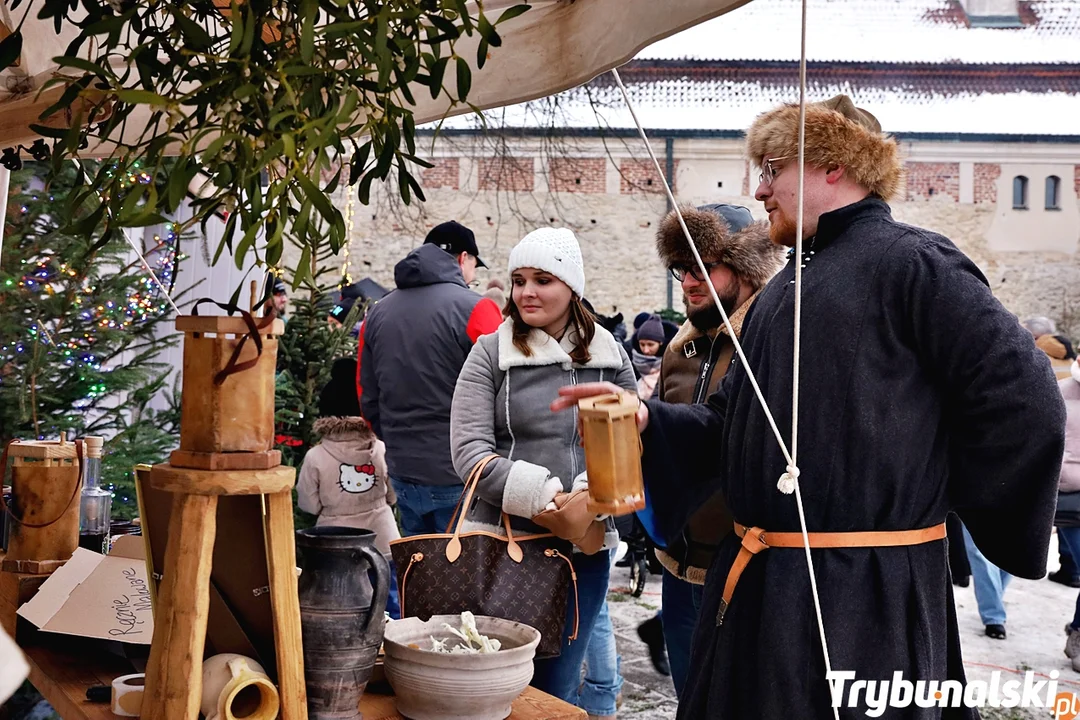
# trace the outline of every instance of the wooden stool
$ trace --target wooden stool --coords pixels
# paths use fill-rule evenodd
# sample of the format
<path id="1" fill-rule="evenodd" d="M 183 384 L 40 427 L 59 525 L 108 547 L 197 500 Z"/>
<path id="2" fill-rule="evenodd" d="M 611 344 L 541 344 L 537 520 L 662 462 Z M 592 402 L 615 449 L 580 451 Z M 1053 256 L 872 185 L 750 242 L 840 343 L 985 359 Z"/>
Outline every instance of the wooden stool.
<path id="1" fill-rule="evenodd" d="M 295 468 L 279 466 L 271 469 L 218 471 L 180 468 L 165 464 L 152 466 L 150 485 L 174 493 L 162 582 L 154 615 L 155 627 L 146 674 L 146 688 L 141 718 L 153 720 L 196 720 L 199 714 L 202 688 L 202 666 L 208 619 L 210 578 L 216 527 L 217 496 L 221 495 L 264 494 L 266 545 L 282 720 L 307 720 L 307 703 L 304 677 L 291 492 L 295 479 Z"/>

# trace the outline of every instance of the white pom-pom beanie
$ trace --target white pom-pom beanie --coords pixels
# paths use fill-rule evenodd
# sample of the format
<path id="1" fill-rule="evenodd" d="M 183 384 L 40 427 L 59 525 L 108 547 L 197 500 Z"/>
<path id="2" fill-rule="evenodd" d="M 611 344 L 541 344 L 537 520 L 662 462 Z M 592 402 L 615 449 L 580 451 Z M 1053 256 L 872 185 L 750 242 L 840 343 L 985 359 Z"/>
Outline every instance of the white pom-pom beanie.
<path id="1" fill-rule="evenodd" d="M 582 256 L 579 244 L 573 232 L 569 229 L 545 227 L 530 232 L 511 251 L 509 259 L 509 274 L 520 268 L 532 268 L 550 273 L 567 284 L 579 298 L 584 297 L 585 280 Z"/>

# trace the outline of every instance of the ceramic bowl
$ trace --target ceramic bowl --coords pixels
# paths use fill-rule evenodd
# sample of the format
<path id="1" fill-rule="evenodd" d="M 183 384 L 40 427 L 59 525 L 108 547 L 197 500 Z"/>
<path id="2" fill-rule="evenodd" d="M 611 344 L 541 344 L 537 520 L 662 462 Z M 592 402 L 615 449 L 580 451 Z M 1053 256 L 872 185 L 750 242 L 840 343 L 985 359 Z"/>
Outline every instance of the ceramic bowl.
<path id="1" fill-rule="evenodd" d="M 541 636 L 536 629 L 520 623 L 488 616 L 476 616 L 477 631 L 501 642 L 501 650 L 486 654 L 450 654 L 431 651 L 431 636 L 439 640 L 456 639 L 442 624 L 460 627 L 460 615 L 436 615 L 426 622 L 413 617 L 386 623 L 384 639 L 386 678 L 394 689 L 398 712 L 411 720 L 502 720 L 510 715 L 512 703 L 528 685 L 533 676 L 533 658 Z"/>

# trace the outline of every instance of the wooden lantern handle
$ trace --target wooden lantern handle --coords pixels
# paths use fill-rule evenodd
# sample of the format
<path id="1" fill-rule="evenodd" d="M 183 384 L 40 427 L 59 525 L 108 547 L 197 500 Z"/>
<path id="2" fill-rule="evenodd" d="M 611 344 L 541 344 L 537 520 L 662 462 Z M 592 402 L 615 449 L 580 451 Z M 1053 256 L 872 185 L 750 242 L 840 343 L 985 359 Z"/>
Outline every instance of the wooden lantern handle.
<path id="1" fill-rule="evenodd" d="M 3 498 L 4 493 L 0 492 L 0 508 L 8 516 L 26 528 L 39 529 L 46 528 L 57 522 L 67 513 L 80 490 L 82 474 L 83 446 L 82 441 L 76 441 L 77 473 L 72 494 L 64 508 L 56 518 L 44 523 L 28 523 L 14 514 Z M 12 440 L 5 446 L 0 458 L 0 486 L 7 472 L 7 467 L 10 445 L 18 440 Z"/>

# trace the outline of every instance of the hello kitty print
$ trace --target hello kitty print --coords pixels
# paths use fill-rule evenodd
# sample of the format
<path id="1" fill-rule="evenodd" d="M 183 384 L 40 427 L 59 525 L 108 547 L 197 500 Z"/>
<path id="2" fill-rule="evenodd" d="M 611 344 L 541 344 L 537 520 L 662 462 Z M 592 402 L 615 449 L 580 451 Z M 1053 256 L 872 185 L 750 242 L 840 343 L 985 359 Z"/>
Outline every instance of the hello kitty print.
<path id="1" fill-rule="evenodd" d="M 375 467 L 371 464 L 355 465 L 340 464 L 339 485 L 344 492 L 358 494 L 370 491 L 376 482 Z"/>

